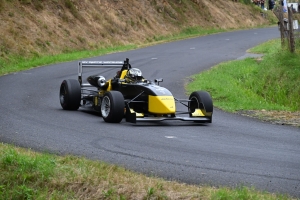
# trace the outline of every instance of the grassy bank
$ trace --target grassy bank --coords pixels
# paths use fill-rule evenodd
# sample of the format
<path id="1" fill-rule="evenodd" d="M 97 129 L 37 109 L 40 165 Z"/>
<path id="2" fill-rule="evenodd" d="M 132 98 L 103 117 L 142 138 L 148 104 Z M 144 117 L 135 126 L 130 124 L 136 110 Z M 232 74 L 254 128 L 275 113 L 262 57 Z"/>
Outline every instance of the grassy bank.
<path id="1" fill-rule="evenodd" d="M 19 55 L 10 55 L 6 58 L 0 57 L 0 76 L 6 74 L 45 65 L 75 60 L 83 58 L 98 56 L 115 52 L 126 51 L 146 46 L 183 39 L 210 34 L 223 32 L 226 30 L 220 29 L 204 29 L 200 27 L 190 27 L 184 29 L 177 34 L 166 35 L 156 36 L 152 38 L 147 38 L 147 43 L 143 44 L 116 45 L 114 46 L 105 46 L 99 49 L 94 50 L 74 51 L 67 52 L 63 54 L 55 55 L 37 55 L 33 57 L 23 57 Z"/>
<path id="2" fill-rule="evenodd" d="M 71 156 L 67 156 L 61 157 L 53 155 L 36 153 L 30 150 L 23 149 L 0 143 L 0 199 L 85 199 L 213 199 L 260 200 L 281 200 L 293 199 L 287 196 L 271 194 L 266 192 L 257 192 L 254 188 L 239 187 L 235 189 L 225 188 L 227 187 L 218 188 L 194 185 L 187 185 L 182 183 L 166 181 L 160 178 L 150 177 L 135 173 L 120 167 L 102 162 L 93 161 L 82 158 Z"/>
<path id="3" fill-rule="evenodd" d="M 232 112 L 242 110 L 275 110 L 300 111 L 300 103 L 299 99 L 300 89 L 300 51 L 293 54 L 286 50 L 282 50 L 280 40 L 272 40 L 251 49 L 251 52 L 263 54 L 263 56 L 258 58 L 248 58 L 244 60 L 237 60 L 219 64 L 211 69 L 200 74 L 195 75 L 191 77 L 194 81 L 187 85 L 187 89 L 189 92 L 197 90 L 206 90 L 210 92 L 214 101 L 214 105 L 224 110 Z"/>

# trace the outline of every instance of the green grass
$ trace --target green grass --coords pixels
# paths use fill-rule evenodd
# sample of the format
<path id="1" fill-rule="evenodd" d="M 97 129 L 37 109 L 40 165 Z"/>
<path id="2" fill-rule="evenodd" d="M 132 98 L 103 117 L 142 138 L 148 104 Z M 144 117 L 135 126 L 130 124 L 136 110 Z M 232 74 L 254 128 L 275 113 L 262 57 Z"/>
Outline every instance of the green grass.
<path id="1" fill-rule="evenodd" d="M 3 199 L 31 199 L 35 196 L 45 192 L 43 187 L 44 184 L 48 182 L 54 173 L 55 162 L 54 158 L 46 154 L 34 156 L 30 156 L 18 153 L 16 149 L 12 148 L 0 148 L 1 150 L 0 165 L 1 169 L 0 184 L 0 197 Z M 43 188 L 43 189 L 39 190 L 38 188 Z"/>
<path id="2" fill-rule="evenodd" d="M 37 56 L 30 58 L 26 58 L 18 56 L 9 56 L 11 57 L 5 59 L 1 58 L 0 59 L 0 75 L 2 75 L 10 73 L 29 69 L 35 67 L 49 64 L 53 64 L 63 62 L 70 61 L 82 58 L 92 57 L 94 56 L 98 56 L 114 52 L 123 51 L 125 51 L 137 48 L 137 45 L 127 45 L 125 46 L 116 46 L 104 48 L 99 49 L 95 50 L 75 51 L 57 55 L 53 55 Z"/>
<path id="3" fill-rule="evenodd" d="M 265 54 L 262 58 L 248 58 L 244 60 L 239 60 L 222 63 L 203 73 L 192 76 L 193 81 L 186 86 L 189 93 L 196 90 L 206 90 L 213 96 L 214 105 L 224 110 L 233 112 L 240 110 L 280 110 L 295 111 L 300 110 L 300 103 L 299 99 L 300 89 L 300 56 L 299 52 L 293 54 L 286 50 L 281 50 L 280 40 L 272 40 L 250 50 L 253 52 Z"/>
<path id="4" fill-rule="evenodd" d="M 231 189 L 226 187 L 218 188 L 196 185 L 189 185 L 173 181 L 167 181 L 160 178 L 150 177 L 132 172 L 121 167 L 97 161 L 93 161 L 83 158 L 72 156 L 59 156 L 48 154 L 37 153 L 27 149 L 19 148 L 6 144 L 0 143 L 0 199 L 6 200 L 31 199 L 116 199 L 124 200 L 127 199 L 156 199 L 160 200 L 169 199 L 203 199 L 224 200 L 228 199 L 245 200 L 285 200 L 293 198 L 286 195 L 274 194 L 263 192 L 259 192 L 254 189 L 241 186 L 235 189 Z"/>

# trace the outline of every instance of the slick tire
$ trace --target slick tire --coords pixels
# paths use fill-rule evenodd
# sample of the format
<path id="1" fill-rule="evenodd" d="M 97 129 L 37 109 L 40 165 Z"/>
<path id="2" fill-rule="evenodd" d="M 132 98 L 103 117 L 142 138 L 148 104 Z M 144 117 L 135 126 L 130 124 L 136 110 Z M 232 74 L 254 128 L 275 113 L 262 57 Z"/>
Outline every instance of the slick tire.
<path id="1" fill-rule="evenodd" d="M 213 113 L 213 104 L 212 99 L 209 93 L 205 91 L 196 91 L 190 94 L 189 100 L 191 100 L 188 105 L 189 109 L 190 116 L 192 116 L 191 113 L 192 113 L 196 110 L 194 109 L 201 109 L 204 114 L 209 113 Z M 210 116 L 210 120 L 209 123 L 213 122 L 212 121 L 212 116 Z"/>
<path id="2" fill-rule="evenodd" d="M 124 116 L 124 108 L 125 106 L 123 94 L 118 91 L 110 91 L 104 94 L 101 105 L 101 115 L 105 122 L 112 123 L 120 123 L 122 120 Z"/>
<path id="3" fill-rule="evenodd" d="M 81 96 L 81 88 L 80 84 L 77 80 L 73 79 L 69 79 L 65 80 L 61 83 L 59 96 L 60 98 L 60 103 L 63 109 L 66 110 L 78 110 L 79 106 L 80 106 Z"/>

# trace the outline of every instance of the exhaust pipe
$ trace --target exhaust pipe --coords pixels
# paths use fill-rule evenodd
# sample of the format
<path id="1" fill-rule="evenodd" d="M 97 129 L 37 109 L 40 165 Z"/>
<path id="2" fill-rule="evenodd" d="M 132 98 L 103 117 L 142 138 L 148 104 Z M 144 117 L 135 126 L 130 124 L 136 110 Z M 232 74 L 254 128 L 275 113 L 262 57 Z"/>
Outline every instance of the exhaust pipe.
<path id="1" fill-rule="evenodd" d="M 93 76 L 89 76 L 87 79 L 88 82 L 93 86 L 98 88 L 105 89 L 108 87 L 109 83 L 107 82 L 106 81 L 106 80 L 104 76 L 96 75 L 91 75 Z"/>

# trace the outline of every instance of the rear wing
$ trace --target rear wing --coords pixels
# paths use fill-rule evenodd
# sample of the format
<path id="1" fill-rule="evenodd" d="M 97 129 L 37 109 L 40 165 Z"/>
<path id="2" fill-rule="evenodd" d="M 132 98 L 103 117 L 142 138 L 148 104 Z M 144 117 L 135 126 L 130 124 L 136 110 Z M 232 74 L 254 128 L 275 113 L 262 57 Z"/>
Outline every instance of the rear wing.
<path id="1" fill-rule="evenodd" d="M 81 86 L 82 84 L 82 76 L 83 68 L 118 68 L 127 69 L 131 68 L 130 63 L 129 65 L 129 60 L 127 57 L 125 61 L 79 61 L 78 72 L 78 80 Z"/>

